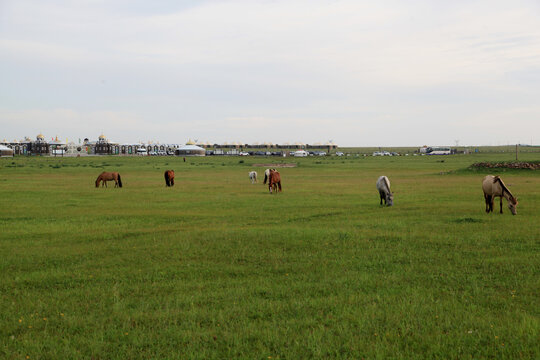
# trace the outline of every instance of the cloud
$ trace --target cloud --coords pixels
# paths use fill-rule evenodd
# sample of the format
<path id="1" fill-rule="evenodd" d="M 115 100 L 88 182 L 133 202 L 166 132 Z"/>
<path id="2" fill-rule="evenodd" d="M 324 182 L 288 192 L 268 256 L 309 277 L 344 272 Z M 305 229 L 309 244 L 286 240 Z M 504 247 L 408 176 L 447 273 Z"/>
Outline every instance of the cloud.
<path id="1" fill-rule="evenodd" d="M 234 137 L 264 141 L 323 141 L 330 136 L 339 143 L 352 145 L 403 144 L 437 136 L 442 143 L 453 142 L 455 135 L 449 132 L 473 133 L 479 123 L 488 128 L 490 116 L 513 122 L 521 131 L 539 133 L 540 127 L 527 119 L 540 116 L 532 95 L 540 92 L 540 29 L 537 24 L 540 6 L 534 1 L 464 1 L 448 2 L 387 0 L 378 2 L 345 0 L 341 1 L 170 1 L 150 6 L 142 1 L 131 2 L 84 1 L 75 3 L 64 1 L 45 2 L 20 0 L 3 2 L 0 23 L 0 65 L 3 81 L 0 87 L 3 111 L 21 116 L 61 117 L 60 109 L 71 109 L 73 122 L 90 131 L 86 124 L 92 116 L 107 119 L 105 131 L 123 137 L 128 134 L 147 133 L 158 138 L 176 132 L 193 137 Z M 508 136 L 502 129 L 475 135 L 479 142 Z M 287 133 L 276 131 L 265 123 L 287 127 Z M 395 135 L 385 130 L 388 126 L 399 130 Z"/>

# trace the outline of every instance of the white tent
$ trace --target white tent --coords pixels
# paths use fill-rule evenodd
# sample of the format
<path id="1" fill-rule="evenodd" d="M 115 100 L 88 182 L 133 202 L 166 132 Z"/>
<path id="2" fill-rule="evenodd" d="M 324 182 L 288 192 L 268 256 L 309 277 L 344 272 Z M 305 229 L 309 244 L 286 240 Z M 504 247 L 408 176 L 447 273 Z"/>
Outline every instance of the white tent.
<path id="1" fill-rule="evenodd" d="M 4 145 L 0 145 L 0 157 L 13 157 L 14 155 L 14 150 Z"/>

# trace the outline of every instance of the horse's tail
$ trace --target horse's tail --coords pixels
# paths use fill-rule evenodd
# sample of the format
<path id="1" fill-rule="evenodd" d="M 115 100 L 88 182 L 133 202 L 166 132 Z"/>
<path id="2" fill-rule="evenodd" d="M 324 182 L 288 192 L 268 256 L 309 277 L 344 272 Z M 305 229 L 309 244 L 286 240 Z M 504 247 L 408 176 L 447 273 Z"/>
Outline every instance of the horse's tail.
<path id="1" fill-rule="evenodd" d="M 118 172 L 118 184 L 120 188 L 122 187 L 122 183 L 120 174 Z"/>
<path id="2" fill-rule="evenodd" d="M 170 186 L 169 174 L 169 171 L 167 171 L 169 170 L 165 171 L 164 176 L 167 188 L 168 187 Z"/>
<path id="3" fill-rule="evenodd" d="M 281 181 L 278 181 L 277 184 L 278 184 L 279 192 L 283 192 L 282 191 Z"/>
<path id="4" fill-rule="evenodd" d="M 268 176 L 266 172 L 265 171 L 265 175 L 264 179 L 263 184 L 267 184 L 266 183 L 268 179 Z"/>
<path id="5" fill-rule="evenodd" d="M 174 170 L 171 170 L 170 182 L 170 186 L 174 186 L 174 176 L 175 178 Z"/>

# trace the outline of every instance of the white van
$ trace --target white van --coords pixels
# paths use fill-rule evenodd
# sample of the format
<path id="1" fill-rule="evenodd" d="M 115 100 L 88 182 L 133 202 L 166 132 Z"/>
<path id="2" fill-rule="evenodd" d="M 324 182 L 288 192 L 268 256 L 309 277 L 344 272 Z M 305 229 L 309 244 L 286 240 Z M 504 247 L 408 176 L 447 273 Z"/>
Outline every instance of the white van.
<path id="1" fill-rule="evenodd" d="M 140 148 L 138 149 L 137 150 L 137 155 L 146 155 L 148 154 L 146 149 L 144 148 Z"/>
<path id="2" fill-rule="evenodd" d="M 306 151 L 302 150 L 300 150 L 293 152 L 292 156 L 293 155 L 295 157 L 306 157 L 310 154 Z"/>

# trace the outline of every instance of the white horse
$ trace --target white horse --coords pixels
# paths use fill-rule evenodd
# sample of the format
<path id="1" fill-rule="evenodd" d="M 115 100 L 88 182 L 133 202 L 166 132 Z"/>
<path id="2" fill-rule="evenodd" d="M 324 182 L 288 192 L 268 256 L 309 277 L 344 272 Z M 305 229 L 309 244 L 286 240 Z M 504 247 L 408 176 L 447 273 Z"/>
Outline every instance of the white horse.
<path id="1" fill-rule="evenodd" d="M 494 198 L 496 197 L 500 197 L 500 213 L 503 214 L 502 207 L 502 198 L 505 197 L 508 202 L 508 207 L 514 216 L 517 212 L 516 207 L 518 203 L 517 198 L 514 197 L 503 182 L 501 178 L 497 176 L 488 175 L 484 177 L 482 185 L 486 206 L 486 213 L 493 212 Z"/>
<path id="2" fill-rule="evenodd" d="M 256 171 L 252 171 L 250 172 L 249 173 L 249 178 L 252 184 L 257 183 L 257 173 Z"/>
<path id="3" fill-rule="evenodd" d="M 270 180 L 269 179 L 270 170 L 274 170 L 275 172 L 275 169 L 266 169 L 264 173 L 264 179 L 263 184 L 267 184 L 265 183 Z"/>
<path id="4" fill-rule="evenodd" d="M 393 205 L 393 194 L 390 189 L 390 183 L 389 179 L 385 176 L 380 176 L 377 181 L 376 186 L 380 196 L 380 205 L 384 204 L 383 203 L 383 198 L 385 203 L 388 207 Z"/>

